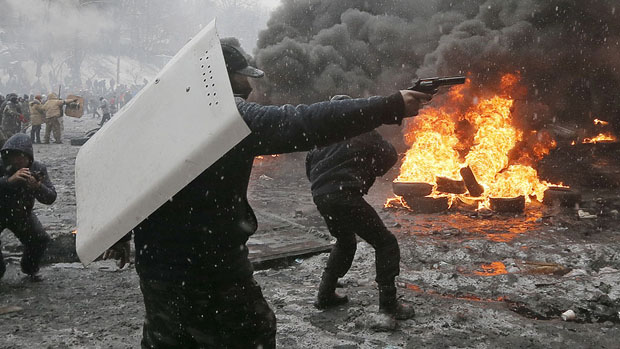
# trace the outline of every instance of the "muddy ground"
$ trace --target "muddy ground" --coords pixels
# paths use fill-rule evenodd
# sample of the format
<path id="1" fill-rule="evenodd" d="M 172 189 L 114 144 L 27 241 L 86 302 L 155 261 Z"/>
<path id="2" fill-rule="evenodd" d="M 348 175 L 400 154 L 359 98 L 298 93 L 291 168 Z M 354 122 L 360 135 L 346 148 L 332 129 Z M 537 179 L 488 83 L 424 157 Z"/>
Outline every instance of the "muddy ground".
<path id="1" fill-rule="evenodd" d="M 620 235 L 619 221 L 620 197 L 615 190 L 584 190 L 583 210 L 597 217 L 580 220 L 575 209 L 534 205 L 521 215 L 480 214 L 473 211 L 461 210 L 437 214 L 413 214 L 404 209 L 383 209 L 383 204 L 390 193 L 390 181 L 397 173 L 393 171 L 374 186 L 368 199 L 399 239 L 402 257 L 399 295 L 416 306 L 416 318 L 399 323 L 396 331 L 379 332 L 371 328 L 377 309 L 377 289 L 374 283 L 374 257 L 372 248 L 360 241 L 352 269 L 342 282 L 351 303 L 334 310 L 320 312 L 312 306 L 321 270 L 327 259 L 327 254 L 287 259 L 270 268 L 257 271 L 255 275 L 278 318 L 278 347 L 286 348 L 618 348 L 620 341 Z M 35 145 L 36 158 L 46 163 L 59 194 L 58 200 L 51 206 L 36 205 L 36 212 L 56 241 L 48 254 L 48 263 L 42 270 L 44 282 L 30 283 L 19 271 L 20 246 L 9 231 L 2 232 L 2 251 L 9 262 L 7 275 L 0 281 L 0 348 L 135 348 L 139 346 L 144 311 L 134 266 L 119 270 L 111 261 L 99 261 L 86 268 L 75 262 L 75 253 L 69 248 L 75 223 L 73 163 L 79 147 L 69 146 L 69 140 L 96 126 L 96 120 L 86 117 L 81 120 L 65 118 L 65 145 Z M 263 226 L 269 227 L 273 217 L 279 217 L 295 227 L 306 227 L 309 234 L 326 234 L 323 222 L 313 206 L 303 168 L 303 155 L 257 160 L 252 178 L 250 197 Z M 563 321 L 560 314 L 570 309 L 576 313 L 576 321 Z"/>

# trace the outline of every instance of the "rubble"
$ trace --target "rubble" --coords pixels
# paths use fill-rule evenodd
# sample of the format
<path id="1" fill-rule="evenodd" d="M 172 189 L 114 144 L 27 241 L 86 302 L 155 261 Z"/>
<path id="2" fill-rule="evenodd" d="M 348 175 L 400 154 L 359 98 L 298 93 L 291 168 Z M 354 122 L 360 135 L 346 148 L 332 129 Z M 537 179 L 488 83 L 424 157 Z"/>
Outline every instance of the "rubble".
<path id="1" fill-rule="evenodd" d="M 407 210 L 379 210 L 391 190 L 392 173 L 389 181 L 377 181 L 367 198 L 399 241 L 401 256 L 398 296 L 416 307 L 416 318 L 399 322 L 390 331 L 378 331 L 370 326 L 370 319 L 378 315 L 378 291 L 375 281 L 374 249 L 364 242 L 359 242 L 352 268 L 342 280 L 340 292 L 351 298 L 348 305 L 328 311 L 318 311 L 312 305 L 328 254 L 292 258 L 288 262 L 256 271 L 256 278 L 278 319 L 278 348 L 347 348 L 490 347 L 616 347 L 620 332 L 620 270 L 618 218 L 610 213 L 618 199 L 615 191 L 582 191 L 582 209 L 597 214 L 597 219 L 578 219 L 576 212 L 570 208 L 533 204 L 518 216 L 479 211 L 448 211 L 431 214 L 415 214 Z M 22 310 L 2 315 L 0 347 L 8 343 L 15 348 L 49 347 L 92 347 L 139 348 L 144 309 L 134 266 L 118 271 L 112 261 L 98 261 L 86 269 L 77 263 L 65 262 L 43 266 L 43 283 L 31 283 L 23 279 L 19 271 L 20 244 L 12 239 L 12 234 L 2 233 L 2 249 L 10 257 L 7 274 L 0 282 L 0 307 L 19 306 Z M 290 156 L 256 163 L 248 196 L 257 213 L 260 229 L 268 230 L 285 242 L 310 235 L 330 239 L 322 219 L 312 202 L 309 186 L 303 174 L 303 157 Z M 59 190 L 61 203 L 48 210 L 35 207 L 48 231 L 70 242 L 70 232 L 75 229 L 72 183 L 71 148 L 35 148 L 52 163 L 50 172 Z M 496 262 L 504 264 L 505 272 L 478 274 Z M 561 314 L 570 308 L 575 314 L 575 321 L 561 321 Z M 69 122 L 65 124 L 69 133 L 82 124 Z M 295 211 L 302 211 L 302 216 L 292 217 Z M 263 174 L 274 180 L 259 180 Z"/>

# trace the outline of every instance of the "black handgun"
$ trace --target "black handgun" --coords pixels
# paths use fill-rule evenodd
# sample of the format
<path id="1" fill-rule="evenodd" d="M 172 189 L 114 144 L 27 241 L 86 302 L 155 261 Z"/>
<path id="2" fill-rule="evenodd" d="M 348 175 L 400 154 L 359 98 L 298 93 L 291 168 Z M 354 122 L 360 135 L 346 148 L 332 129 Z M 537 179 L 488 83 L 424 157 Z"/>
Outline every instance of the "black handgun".
<path id="1" fill-rule="evenodd" d="M 410 90 L 431 94 L 436 93 L 438 88 L 442 86 L 450 86 L 455 85 L 464 84 L 466 80 L 466 76 L 455 76 L 451 77 L 442 77 L 426 78 L 415 81 L 414 85 L 407 89 Z"/>
<path id="2" fill-rule="evenodd" d="M 45 173 L 42 171 L 31 171 L 32 176 L 38 181 L 40 182 L 41 181 L 45 178 Z"/>

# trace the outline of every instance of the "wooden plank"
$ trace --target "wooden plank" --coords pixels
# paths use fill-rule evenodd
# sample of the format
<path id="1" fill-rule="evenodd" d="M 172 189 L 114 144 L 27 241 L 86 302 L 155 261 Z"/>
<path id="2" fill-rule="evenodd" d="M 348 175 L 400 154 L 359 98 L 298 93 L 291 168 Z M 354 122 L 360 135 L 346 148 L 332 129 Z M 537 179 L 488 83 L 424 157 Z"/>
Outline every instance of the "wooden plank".
<path id="1" fill-rule="evenodd" d="M 332 245 L 330 239 L 325 237 L 325 234 L 317 234 L 316 230 L 279 216 L 266 212 L 257 211 L 256 214 L 259 221 L 259 229 L 249 240 L 247 244 L 249 249 L 249 258 L 251 262 L 256 264 L 271 261 L 292 258 L 304 255 L 330 251 Z"/>

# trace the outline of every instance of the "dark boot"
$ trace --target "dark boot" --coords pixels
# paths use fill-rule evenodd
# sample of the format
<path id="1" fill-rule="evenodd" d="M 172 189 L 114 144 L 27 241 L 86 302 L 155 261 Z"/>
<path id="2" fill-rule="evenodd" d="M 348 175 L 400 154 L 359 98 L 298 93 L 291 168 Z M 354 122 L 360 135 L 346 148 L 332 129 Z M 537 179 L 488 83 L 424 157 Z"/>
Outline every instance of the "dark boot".
<path id="1" fill-rule="evenodd" d="M 338 279 L 338 277 L 326 271 L 324 271 L 322 275 L 316 302 L 315 301 L 314 306 L 318 309 L 324 309 L 333 307 L 338 306 L 344 304 L 348 302 L 348 298 L 346 295 L 342 296 L 337 294 L 335 291 Z"/>
<path id="2" fill-rule="evenodd" d="M 396 320 L 406 320 L 415 317 L 415 312 L 412 306 L 398 302 L 396 296 L 396 287 L 391 285 L 389 286 L 379 286 L 379 308 L 380 312 L 393 316 Z"/>
<path id="3" fill-rule="evenodd" d="M 38 273 L 40 268 L 40 263 L 43 257 L 43 255 L 50 241 L 50 237 L 46 235 L 42 235 L 37 239 L 24 246 L 24 251 L 22 256 L 20 265 L 22 272 L 28 275 L 33 279 L 39 279 Z"/>

